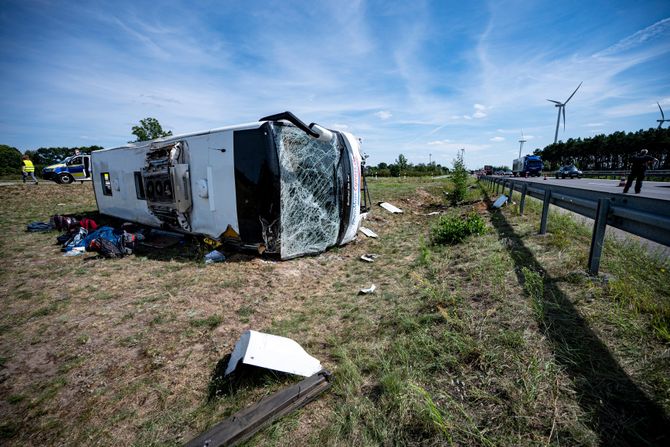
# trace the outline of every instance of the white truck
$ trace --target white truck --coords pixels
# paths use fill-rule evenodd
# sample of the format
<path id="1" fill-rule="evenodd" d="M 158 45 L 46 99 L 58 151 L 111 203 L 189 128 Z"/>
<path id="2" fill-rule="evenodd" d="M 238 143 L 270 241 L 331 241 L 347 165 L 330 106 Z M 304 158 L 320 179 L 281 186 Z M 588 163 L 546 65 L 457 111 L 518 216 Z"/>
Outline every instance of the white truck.
<path id="1" fill-rule="evenodd" d="M 359 140 L 350 133 L 326 129 L 314 123 L 308 126 L 288 111 L 262 118 L 257 122 L 153 140 L 93 152 L 94 191 L 99 211 L 104 214 L 149 226 L 209 237 L 245 249 L 252 249 L 262 253 L 277 253 L 283 259 L 322 252 L 329 247 L 348 243 L 355 238 L 362 219 L 368 210 L 369 198 L 362 170 Z"/>

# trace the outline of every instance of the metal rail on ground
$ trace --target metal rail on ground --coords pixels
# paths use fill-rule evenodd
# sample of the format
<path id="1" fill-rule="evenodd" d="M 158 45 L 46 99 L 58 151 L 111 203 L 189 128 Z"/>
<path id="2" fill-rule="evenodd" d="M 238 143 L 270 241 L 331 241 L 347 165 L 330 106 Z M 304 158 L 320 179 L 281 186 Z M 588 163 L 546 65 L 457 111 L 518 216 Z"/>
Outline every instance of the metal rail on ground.
<path id="1" fill-rule="evenodd" d="M 521 195 L 519 211 L 523 215 L 526 195 L 542 200 L 543 207 L 539 234 L 546 234 L 549 203 L 595 220 L 594 225 L 588 263 L 588 271 L 594 275 L 598 273 L 606 226 L 611 226 L 663 245 L 670 246 L 670 201 L 636 196 L 610 193 L 535 182 L 529 182 L 511 178 L 483 176 L 479 179 L 497 192 L 504 193 L 506 188 L 510 190 L 507 196 L 511 197 L 513 191 L 519 191 Z"/>

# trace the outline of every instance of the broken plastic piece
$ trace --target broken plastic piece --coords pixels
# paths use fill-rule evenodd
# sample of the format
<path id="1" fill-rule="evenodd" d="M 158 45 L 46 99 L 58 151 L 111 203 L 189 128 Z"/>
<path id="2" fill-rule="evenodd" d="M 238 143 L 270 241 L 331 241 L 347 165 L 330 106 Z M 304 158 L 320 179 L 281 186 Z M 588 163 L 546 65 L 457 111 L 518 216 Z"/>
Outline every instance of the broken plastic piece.
<path id="1" fill-rule="evenodd" d="M 378 238 L 378 235 L 373 231 L 365 227 L 362 227 L 361 225 L 360 230 L 361 232 L 368 237 L 373 238 Z"/>
<path id="2" fill-rule="evenodd" d="M 438 211 L 433 211 L 435 212 L 431 212 L 425 215 L 430 216 L 438 215 L 441 213 Z"/>
<path id="3" fill-rule="evenodd" d="M 380 202 L 379 205 L 380 206 L 390 212 L 395 214 L 398 213 L 403 213 L 403 211 L 393 205 L 386 202 Z"/>
<path id="4" fill-rule="evenodd" d="M 291 339 L 249 330 L 242 334 L 235 346 L 224 375 L 228 375 L 234 371 L 240 361 L 245 364 L 308 377 L 322 370 L 319 360 L 309 355 L 298 343 Z"/>
<path id="5" fill-rule="evenodd" d="M 374 262 L 375 258 L 379 255 L 373 254 L 365 254 L 360 257 L 361 260 L 371 263 Z"/>
<path id="6" fill-rule="evenodd" d="M 225 257 L 222 253 L 217 250 L 213 250 L 205 256 L 205 264 L 209 264 L 214 263 L 225 261 Z"/>
<path id="7" fill-rule="evenodd" d="M 500 208 L 507 202 L 508 198 L 507 196 L 503 194 L 493 203 L 492 207 L 495 208 Z"/>
<path id="8" fill-rule="evenodd" d="M 376 287 L 373 283 L 369 288 L 364 288 L 360 289 L 359 293 L 362 294 L 369 294 L 374 293 L 375 289 L 376 291 Z"/>

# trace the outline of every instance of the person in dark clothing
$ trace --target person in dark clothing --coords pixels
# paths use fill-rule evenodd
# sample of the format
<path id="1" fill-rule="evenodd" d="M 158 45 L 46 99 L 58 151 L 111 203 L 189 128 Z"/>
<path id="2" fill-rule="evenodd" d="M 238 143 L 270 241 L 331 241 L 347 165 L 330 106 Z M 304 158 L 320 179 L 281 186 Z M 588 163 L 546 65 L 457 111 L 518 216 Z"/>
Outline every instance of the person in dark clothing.
<path id="1" fill-rule="evenodd" d="M 646 170 L 649 163 L 658 161 L 657 159 L 649 155 L 647 149 L 642 149 L 639 154 L 631 158 L 632 165 L 631 170 L 624 188 L 623 193 L 627 193 L 631 186 L 634 180 L 636 180 L 635 187 L 635 193 L 640 194 L 643 179 L 644 179 Z"/>

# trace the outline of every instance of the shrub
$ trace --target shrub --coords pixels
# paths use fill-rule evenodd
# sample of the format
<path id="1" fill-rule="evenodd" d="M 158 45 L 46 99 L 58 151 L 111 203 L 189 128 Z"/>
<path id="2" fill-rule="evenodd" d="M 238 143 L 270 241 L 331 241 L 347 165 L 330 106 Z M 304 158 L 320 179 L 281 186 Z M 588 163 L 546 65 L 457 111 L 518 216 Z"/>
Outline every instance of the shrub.
<path id="1" fill-rule="evenodd" d="M 431 237 L 433 244 L 456 244 L 464 240 L 467 236 L 474 235 L 480 235 L 485 234 L 487 230 L 484 220 L 478 214 L 472 213 L 464 218 L 460 216 L 442 216 L 435 225 L 431 228 Z"/>

